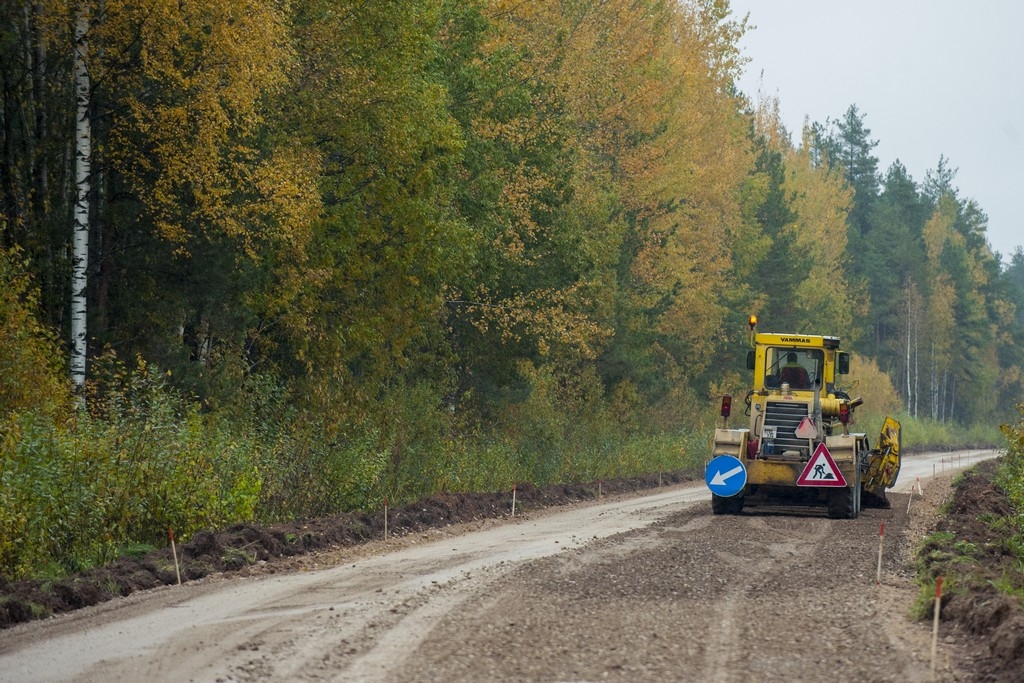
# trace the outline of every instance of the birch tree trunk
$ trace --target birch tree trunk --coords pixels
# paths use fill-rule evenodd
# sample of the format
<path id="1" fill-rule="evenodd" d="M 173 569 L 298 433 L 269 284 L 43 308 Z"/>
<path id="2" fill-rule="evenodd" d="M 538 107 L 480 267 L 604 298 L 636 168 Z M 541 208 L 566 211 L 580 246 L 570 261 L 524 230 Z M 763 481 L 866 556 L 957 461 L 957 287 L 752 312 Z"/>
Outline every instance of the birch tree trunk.
<path id="1" fill-rule="evenodd" d="M 955 393 L 956 383 L 955 376 L 951 373 L 948 381 L 949 389 L 948 387 L 949 399 L 949 411 L 946 417 L 946 422 L 952 422 L 955 418 Z"/>
<path id="2" fill-rule="evenodd" d="M 908 412 L 912 410 L 913 401 L 912 384 L 911 361 L 912 327 L 912 318 L 911 303 L 908 298 L 907 304 L 906 323 L 905 369 L 906 393 L 906 405 Z"/>
<path id="3" fill-rule="evenodd" d="M 914 296 L 914 313 L 912 317 L 912 334 L 913 338 L 912 351 L 913 361 L 912 376 L 913 380 L 912 384 L 913 398 L 912 416 L 916 419 L 918 416 L 918 407 L 920 391 L 919 359 L 920 355 L 919 333 L 920 321 L 924 314 L 924 303 L 917 290 L 916 284 L 912 288 Z"/>
<path id="4" fill-rule="evenodd" d="M 939 417 L 939 390 L 937 372 L 937 362 L 935 350 L 935 343 L 933 339 L 931 346 L 930 381 L 931 413 L 931 418 L 937 421 Z"/>
<path id="5" fill-rule="evenodd" d="M 75 172 L 76 198 L 73 214 L 73 244 L 71 294 L 71 351 L 70 364 L 71 378 L 76 389 L 80 389 L 85 382 L 87 343 L 87 301 L 86 297 L 89 239 L 89 214 L 91 162 L 91 123 L 89 115 L 90 95 L 91 88 L 88 67 L 88 41 L 89 13 L 87 0 L 80 0 L 77 12 L 74 47 L 76 108 L 75 151 Z"/>

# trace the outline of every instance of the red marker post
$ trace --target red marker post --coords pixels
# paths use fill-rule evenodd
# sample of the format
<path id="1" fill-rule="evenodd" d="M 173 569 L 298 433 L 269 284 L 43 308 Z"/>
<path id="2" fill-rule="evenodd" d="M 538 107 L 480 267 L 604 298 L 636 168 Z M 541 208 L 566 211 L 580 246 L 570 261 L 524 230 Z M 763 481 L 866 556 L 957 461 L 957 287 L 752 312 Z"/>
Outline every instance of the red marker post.
<path id="1" fill-rule="evenodd" d="M 940 614 L 943 577 L 937 576 L 933 624 L 933 629 L 931 651 L 931 676 L 934 680 L 937 656 L 937 643 Z"/>

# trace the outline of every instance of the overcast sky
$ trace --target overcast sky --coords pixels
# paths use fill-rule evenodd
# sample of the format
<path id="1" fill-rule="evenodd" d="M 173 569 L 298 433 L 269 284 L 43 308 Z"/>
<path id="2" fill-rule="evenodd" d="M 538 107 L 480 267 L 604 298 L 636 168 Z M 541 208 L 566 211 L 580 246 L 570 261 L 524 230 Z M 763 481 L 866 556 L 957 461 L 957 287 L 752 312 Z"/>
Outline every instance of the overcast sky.
<path id="1" fill-rule="evenodd" d="M 755 100 L 758 90 L 778 97 L 784 122 L 797 143 L 805 117 L 818 122 L 840 118 L 852 103 L 857 105 L 877 145 L 875 152 L 882 173 L 898 158 L 918 184 L 943 154 L 957 173 L 954 183 L 963 198 L 973 198 L 988 216 L 988 240 L 1006 258 L 1024 239 L 1021 205 L 1024 197 L 1024 64 L 1019 49 L 1024 21 L 1024 2 L 1010 0 L 730 0 L 733 13 L 738 19 L 748 14 L 751 28 L 740 44 L 749 61 L 739 87 Z"/>

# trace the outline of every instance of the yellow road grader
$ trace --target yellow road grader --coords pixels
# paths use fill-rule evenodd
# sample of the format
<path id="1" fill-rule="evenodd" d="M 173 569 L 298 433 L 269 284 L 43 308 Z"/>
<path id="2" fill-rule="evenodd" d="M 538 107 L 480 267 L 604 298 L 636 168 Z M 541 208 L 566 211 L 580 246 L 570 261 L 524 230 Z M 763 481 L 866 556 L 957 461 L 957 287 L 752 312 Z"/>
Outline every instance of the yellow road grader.
<path id="1" fill-rule="evenodd" d="M 850 432 L 853 413 L 863 399 L 852 398 L 837 385 L 837 379 L 849 373 L 850 354 L 840 350 L 840 338 L 832 336 L 757 332 L 755 316 L 749 322 L 752 349 L 747 354 L 747 369 L 753 371 L 753 383 L 743 402 L 750 422 L 742 428 L 731 428 L 732 396 L 723 396 L 721 408 L 723 426 L 715 431 L 712 458 L 706 469 L 706 482 L 712 493 L 712 507 L 715 514 L 740 514 L 745 504 L 826 505 L 829 518 L 855 519 L 863 506 L 887 506 L 885 490 L 894 486 L 900 469 L 900 423 L 889 417 L 884 422 L 877 448 L 872 448 L 865 433 Z"/>

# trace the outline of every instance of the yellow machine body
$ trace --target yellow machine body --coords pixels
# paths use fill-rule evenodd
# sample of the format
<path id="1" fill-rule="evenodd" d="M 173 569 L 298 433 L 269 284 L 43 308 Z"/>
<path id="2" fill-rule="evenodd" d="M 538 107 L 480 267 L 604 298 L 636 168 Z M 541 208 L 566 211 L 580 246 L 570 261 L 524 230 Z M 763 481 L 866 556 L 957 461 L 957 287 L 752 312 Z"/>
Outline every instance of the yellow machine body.
<path id="1" fill-rule="evenodd" d="M 730 428 L 727 412 L 723 407 L 724 426 L 715 431 L 712 456 L 729 455 L 738 459 L 745 468 L 746 484 L 735 496 L 724 497 L 712 494 L 713 510 L 718 514 L 740 512 L 745 504 L 777 501 L 827 503 L 830 518 L 855 518 L 864 504 L 886 505 L 885 490 L 895 484 L 900 464 L 900 423 L 887 417 L 877 449 L 872 449 L 866 434 L 849 431 L 855 409 L 863 402 L 849 396 L 838 382 L 849 370 L 849 354 L 841 351 L 839 337 L 818 335 L 756 332 L 753 321 L 747 366 L 752 372 L 751 388 L 744 399 L 748 421 L 743 428 Z M 826 472 L 828 476 L 819 480 L 808 476 L 812 467 Z"/>

